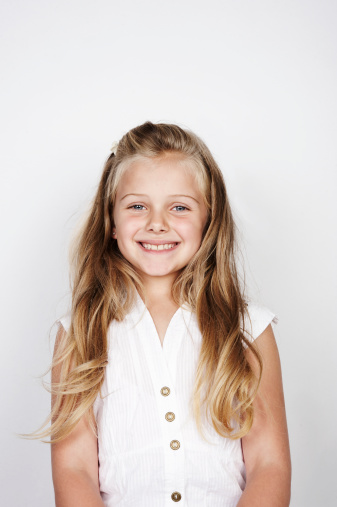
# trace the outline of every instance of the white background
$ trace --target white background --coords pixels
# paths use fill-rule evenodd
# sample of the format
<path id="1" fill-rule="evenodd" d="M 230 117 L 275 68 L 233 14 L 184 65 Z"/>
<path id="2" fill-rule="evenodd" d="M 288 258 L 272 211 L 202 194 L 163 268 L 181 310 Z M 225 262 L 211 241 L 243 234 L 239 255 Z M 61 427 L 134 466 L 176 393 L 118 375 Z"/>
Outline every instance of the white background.
<path id="1" fill-rule="evenodd" d="M 241 238 L 251 295 L 277 313 L 280 322 L 275 329 L 282 362 L 293 465 L 292 507 L 332 507 L 336 501 L 336 339 L 335 322 L 337 298 L 336 276 L 337 72 L 337 3 L 333 0 L 207 0 L 133 0 L 1 0 L 1 190 L 1 442 L 0 505 L 46 507 L 54 505 L 48 444 L 21 440 L 14 433 L 34 431 L 49 413 L 49 398 L 37 378 L 48 367 L 51 357 L 50 328 L 69 303 L 67 253 L 71 232 L 94 192 L 111 143 L 133 127 L 147 120 L 176 122 L 193 130 L 206 141 L 223 171 Z"/>

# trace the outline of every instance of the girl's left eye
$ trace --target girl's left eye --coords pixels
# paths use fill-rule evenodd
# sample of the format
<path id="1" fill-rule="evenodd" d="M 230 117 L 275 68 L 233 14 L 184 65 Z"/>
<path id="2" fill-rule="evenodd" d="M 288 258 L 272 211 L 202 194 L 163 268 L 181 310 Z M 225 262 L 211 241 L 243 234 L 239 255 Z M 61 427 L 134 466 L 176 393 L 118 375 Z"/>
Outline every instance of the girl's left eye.
<path id="1" fill-rule="evenodd" d="M 179 205 L 175 205 L 177 206 L 174 206 L 174 208 L 179 208 L 181 209 L 177 211 L 183 211 L 187 210 L 187 207 Z"/>

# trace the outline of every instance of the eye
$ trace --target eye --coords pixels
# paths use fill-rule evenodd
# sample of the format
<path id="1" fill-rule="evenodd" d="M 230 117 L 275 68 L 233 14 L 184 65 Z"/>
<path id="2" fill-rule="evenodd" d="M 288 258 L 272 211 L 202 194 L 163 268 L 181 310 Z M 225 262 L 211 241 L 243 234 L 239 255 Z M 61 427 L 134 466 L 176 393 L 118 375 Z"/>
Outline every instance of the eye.
<path id="1" fill-rule="evenodd" d="M 136 205 L 129 206 L 128 209 L 133 209 L 137 211 L 141 211 L 140 207 L 141 208 L 144 208 L 144 206 L 139 204 L 134 204 Z"/>
<path id="2" fill-rule="evenodd" d="M 184 211 L 188 210 L 188 208 L 184 206 L 180 205 L 177 205 L 173 207 L 176 208 L 180 208 L 176 211 Z"/>

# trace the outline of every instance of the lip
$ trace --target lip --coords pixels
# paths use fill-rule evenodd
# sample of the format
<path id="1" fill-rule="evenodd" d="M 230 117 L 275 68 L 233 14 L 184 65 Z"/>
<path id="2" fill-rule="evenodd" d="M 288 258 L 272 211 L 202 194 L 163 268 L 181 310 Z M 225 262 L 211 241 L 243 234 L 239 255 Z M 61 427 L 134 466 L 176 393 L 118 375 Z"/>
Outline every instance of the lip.
<path id="1" fill-rule="evenodd" d="M 180 243 L 174 242 L 173 241 L 170 243 L 177 243 L 173 248 L 160 250 L 151 250 L 147 249 L 142 246 L 141 242 L 137 242 L 137 243 L 143 252 L 147 252 L 145 253 L 156 255 L 167 254 L 171 252 L 176 250 Z M 167 241 L 161 242 L 149 242 L 145 241 L 144 243 L 152 244 L 156 245 L 165 244 L 169 243 Z"/>

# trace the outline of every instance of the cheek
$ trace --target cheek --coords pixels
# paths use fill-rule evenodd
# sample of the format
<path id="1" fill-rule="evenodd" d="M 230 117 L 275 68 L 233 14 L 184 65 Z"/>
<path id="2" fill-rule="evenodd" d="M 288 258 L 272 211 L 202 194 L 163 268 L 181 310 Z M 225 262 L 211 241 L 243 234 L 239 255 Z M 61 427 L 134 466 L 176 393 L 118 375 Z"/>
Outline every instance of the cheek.
<path id="1" fill-rule="evenodd" d="M 120 220 L 116 223 L 117 233 L 117 240 L 119 239 L 120 243 L 126 242 L 132 240 L 135 235 L 141 227 L 141 222 L 139 219 L 132 217 L 120 217 Z"/>
<path id="2" fill-rule="evenodd" d="M 199 245 L 201 241 L 202 235 L 202 225 L 199 220 L 195 222 L 187 222 L 179 224 L 179 231 L 184 238 L 189 241 L 197 243 Z"/>

